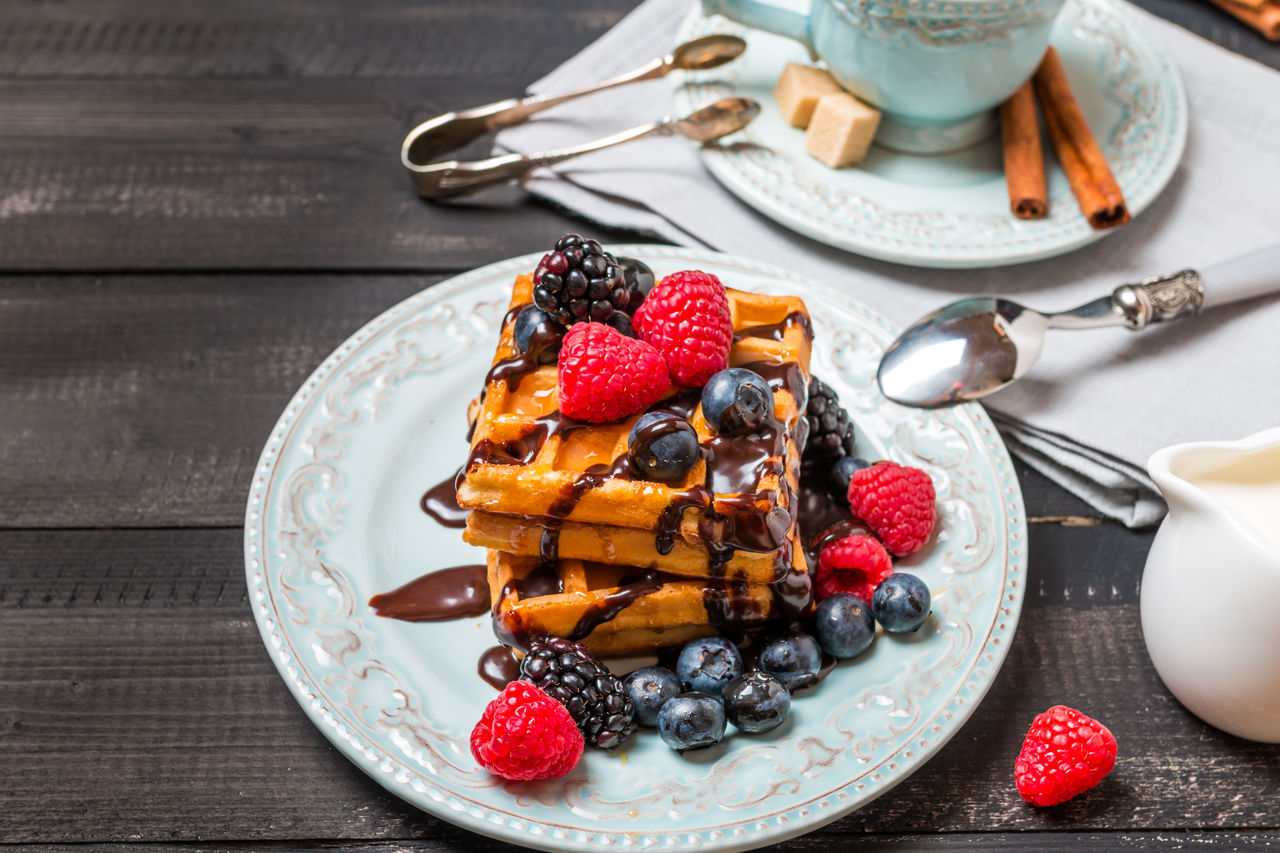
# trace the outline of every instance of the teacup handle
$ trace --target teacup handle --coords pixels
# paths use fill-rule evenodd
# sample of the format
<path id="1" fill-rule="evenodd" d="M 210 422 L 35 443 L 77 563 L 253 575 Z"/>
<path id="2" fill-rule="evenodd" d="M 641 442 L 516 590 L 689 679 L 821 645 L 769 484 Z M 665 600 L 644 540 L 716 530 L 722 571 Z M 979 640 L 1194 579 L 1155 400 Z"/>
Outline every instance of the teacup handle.
<path id="1" fill-rule="evenodd" d="M 784 36 L 798 41 L 814 54 L 809 24 L 809 14 L 795 11 L 764 0 L 701 0 L 705 14 L 718 14 L 747 26 Z"/>

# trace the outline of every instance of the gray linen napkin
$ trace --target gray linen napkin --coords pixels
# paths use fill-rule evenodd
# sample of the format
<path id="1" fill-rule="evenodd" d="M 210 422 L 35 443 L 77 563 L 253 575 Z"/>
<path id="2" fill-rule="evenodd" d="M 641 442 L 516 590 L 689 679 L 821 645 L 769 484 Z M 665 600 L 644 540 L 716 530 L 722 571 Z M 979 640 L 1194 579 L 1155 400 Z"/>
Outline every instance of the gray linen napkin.
<path id="1" fill-rule="evenodd" d="M 1280 75 L 1136 9 L 1152 37 L 1167 47 L 1183 77 L 1190 104 L 1190 135 L 1183 162 L 1160 198 L 1130 225 L 1084 249 L 1053 259 L 996 270 L 924 270 L 861 258 L 809 240 L 757 214 L 721 187 L 702 167 L 695 147 L 681 139 L 653 138 L 575 160 L 530 178 L 527 189 L 599 222 L 634 228 L 682 245 L 701 246 L 788 266 L 818 282 L 848 292 L 902 325 L 955 298 L 974 293 L 1011 295 L 1043 310 L 1062 310 L 1108 292 L 1119 283 L 1234 256 L 1280 239 Z M 1280 423 L 1280 298 L 1221 308 L 1196 319 L 1135 334 L 1118 329 L 1054 333 L 1039 364 L 1026 379 L 990 398 L 990 407 L 1013 453 L 1107 515 L 1135 528 L 1156 523 L 1166 509 L 1143 467 L 1151 452 L 1182 441 L 1237 438 Z M 526 153 L 583 142 L 673 112 L 670 82 L 661 80 L 637 84 L 567 104 L 499 135 L 499 146 Z M 595 43 L 531 87 L 532 92 L 564 91 L 630 69 L 671 49 L 678 25 L 693 6 L 688 0 L 647 0 Z"/>

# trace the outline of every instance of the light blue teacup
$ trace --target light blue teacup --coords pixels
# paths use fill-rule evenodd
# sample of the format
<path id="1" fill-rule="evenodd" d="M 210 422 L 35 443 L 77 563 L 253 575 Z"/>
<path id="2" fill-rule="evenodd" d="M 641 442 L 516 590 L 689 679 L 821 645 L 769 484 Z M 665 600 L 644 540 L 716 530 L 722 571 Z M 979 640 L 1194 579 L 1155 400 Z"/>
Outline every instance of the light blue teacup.
<path id="1" fill-rule="evenodd" d="M 1067 0 L 811 0 L 807 15 L 764 0 L 702 0 L 704 9 L 750 26 L 796 39 L 822 60 L 840 84 L 884 113 L 876 142 L 889 148 L 916 153 L 939 153 L 966 147 L 985 137 L 996 124 L 992 109 L 1010 96 L 1036 69 L 1049 43 L 1054 20 Z"/>

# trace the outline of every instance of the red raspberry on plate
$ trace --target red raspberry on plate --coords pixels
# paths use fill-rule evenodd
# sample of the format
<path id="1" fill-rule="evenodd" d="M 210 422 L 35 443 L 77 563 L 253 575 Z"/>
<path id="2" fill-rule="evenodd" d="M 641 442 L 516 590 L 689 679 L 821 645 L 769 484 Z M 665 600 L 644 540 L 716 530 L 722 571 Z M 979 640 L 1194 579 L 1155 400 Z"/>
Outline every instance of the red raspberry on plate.
<path id="1" fill-rule="evenodd" d="M 666 276 L 654 286 L 633 316 L 633 326 L 639 338 L 653 345 L 663 354 L 672 380 L 686 387 L 701 387 L 716 373 L 727 368 L 733 330 L 729 306 L 724 286 L 716 276 L 700 271 L 683 271 Z"/>
<path id="2" fill-rule="evenodd" d="M 918 551 L 929 539 L 936 519 L 936 493 L 929 475 L 922 470 L 882 461 L 852 474 L 847 494 L 852 512 L 867 524 L 890 552 L 898 557 Z"/>
<path id="3" fill-rule="evenodd" d="M 1035 717 L 1015 763 L 1015 778 L 1017 789 L 1024 800 L 1038 806 L 1048 806 L 1060 803 L 1096 786 L 1114 767 L 1118 746 L 1113 735 L 1105 726 L 1081 712 L 1062 705 L 1058 705 Z"/>
<path id="4" fill-rule="evenodd" d="M 593 423 L 604 423 L 618 420 L 645 410 L 660 398 L 670 386 L 667 368 L 660 353 L 647 343 L 627 337 L 611 327 L 599 323 L 590 322 L 574 324 L 564 336 L 558 359 L 558 396 L 560 411 L 568 417 Z"/>
<path id="5" fill-rule="evenodd" d="M 528 682 L 516 680 L 510 683 L 485 709 L 470 738 L 472 756 L 488 771 L 509 780 L 530 780 L 562 777 L 575 767 L 584 752 L 584 738 L 566 708 L 542 690 Z"/>
<path id="6" fill-rule="evenodd" d="M 893 572 L 891 558 L 881 543 L 875 537 L 863 535 L 851 535 L 825 546 L 819 555 L 816 577 L 816 588 L 820 597 L 824 598 L 839 592 L 851 593 L 858 596 L 870 606 L 876 586 Z"/>

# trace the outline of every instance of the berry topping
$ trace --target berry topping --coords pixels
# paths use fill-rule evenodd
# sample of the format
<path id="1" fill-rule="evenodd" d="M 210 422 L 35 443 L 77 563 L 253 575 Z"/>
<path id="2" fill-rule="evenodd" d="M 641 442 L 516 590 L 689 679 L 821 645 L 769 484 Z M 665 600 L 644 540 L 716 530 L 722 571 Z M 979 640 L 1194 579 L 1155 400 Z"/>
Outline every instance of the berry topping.
<path id="1" fill-rule="evenodd" d="M 656 281 L 656 277 L 650 267 L 641 261 L 630 257 L 618 256 L 617 260 L 622 270 L 624 280 L 631 295 L 631 302 L 628 308 L 628 313 L 633 314 L 639 307 L 652 289 Z"/>
<path id="2" fill-rule="evenodd" d="M 716 276 L 698 271 L 685 271 L 669 275 L 656 284 L 634 314 L 633 325 L 640 339 L 652 344 L 664 355 L 672 380 L 689 388 L 702 386 L 715 374 L 727 367 L 733 331 L 728 302 L 723 285 Z"/>
<path id="3" fill-rule="evenodd" d="M 716 696 L 722 695 L 725 686 L 744 671 L 743 660 L 737 648 L 725 638 L 716 636 L 689 641 L 681 650 L 676 664 L 676 673 L 686 689 Z"/>
<path id="4" fill-rule="evenodd" d="M 876 586 L 893 572 L 892 560 L 882 544 L 873 536 L 851 535 L 831 543 L 820 551 L 816 576 L 816 587 L 819 595 L 822 599 L 840 592 L 854 594 L 870 605 Z"/>
<path id="5" fill-rule="evenodd" d="M 596 240 L 587 240 L 576 234 L 566 234 L 557 241 L 554 251 L 544 256 L 535 271 L 533 297 L 535 305 L 565 326 L 589 320 L 606 323 L 617 311 L 627 310 L 632 297 L 624 281 L 622 269 L 614 257 L 605 251 Z"/>
<path id="6" fill-rule="evenodd" d="M 627 675 L 623 682 L 634 707 L 636 723 L 648 727 L 657 727 L 658 713 L 665 702 L 681 692 L 680 681 L 674 673 L 664 667 L 656 666 L 649 666 L 638 669 Z"/>
<path id="7" fill-rule="evenodd" d="M 790 691 L 776 678 L 765 672 L 751 671 L 735 679 L 725 688 L 724 699 L 726 716 L 740 731 L 748 733 L 761 733 L 770 731 L 781 725 L 788 717 L 791 705 Z"/>
<path id="8" fill-rule="evenodd" d="M 850 456 L 844 456 L 834 463 L 828 472 L 827 479 L 828 488 L 832 494 L 842 498 L 847 496 L 850 482 L 853 474 L 857 471 L 870 467 L 870 463 L 860 457 Z"/>
<path id="9" fill-rule="evenodd" d="M 510 683 L 485 709 L 470 738 L 471 753 L 478 763 L 491 773 L 510 780 L 550 779 L 564 776 L 577 764 L 584 750 L 584 739 L 570 715 L 563 706 L 537 687 L 521 680 Z"/>
<path id="10" fill-rule="evenodd" d="M 773 415 L 774 405 L 772 390 L 766 380 L 754 372 L 741 368 L 733 368 L 717 372 L 704 386 L 701 397 L 703 415 L 709 426 L 718 433 L 732 436 L 747 435 L 762 428 Z"/>
<path id="11" fill-rule="evenodd" d="M 847 496 L 853 513 L 867 523 L 892 554 L 902 556 L 917 551 L 929 540 L 936 519 L 935 490 L 929 475 L 920 469 L 883 461 L 852 474 Z"/>
<path id="12" fill-rule="evenodd" d="M 660 398 L 670 385 L 665 365 L 659 353 L 646 343 L 626 337 L 611 327 L 597 323 L 586 323 L 571 327 L 564 337 L 558 359 L 558 395 L 560 411 L 568 417 L 593 423 L 616 421 L 646 409 Z"/>
<path id="13" fill-rule="evenodd" d="M 818 463 L 829 466 L 834 464 L 840 459 L 854 455 L 854 429 L 846 411 L 839 405 L 837 393 L 822 381 L 813 376 L 809 384 L 806 414 L 809 425 L 809 436 L 803 455 Z"/>
<path id="14" fill-rule="evenodd" d="M 773 676 L 791 691 L 815 683 L 822 664 L 820 647 L 814 638 L 801 632 L 792 632 L 781 636 L 767 643 L 761 650 L 759 656 L 759 669 Z"/>
<path id="15" fill-rule="evenodd" d="M 532 348 L 541 364 L 556 363 L 565 328 L 548 314 L 534 306 L 527 306 L 518 315 L 514 324 L 514 342 L 518 352 L 527 353 Z"/>
<path id="16" fill-rule="evenodd" d="M 632 427 L 628 440 L 628 456 L 632 469 L 644 479 L 670 484 L 678 483 L 684 480 L 700 457 L 700 448 L 697 433 L 687 420 L 669 412 L 657 411 L 643 414 Z"/>
<path id="17" fill-rule="evenodd" d="M 1017 789 L 1024 800 L 1038 806 L 1051 806 L 1065 801 L 1096 786 L 1114 767 L 1117 751 L 1117 742 L 1107 727 L 1077 710 L 1059 704 L 1034 718 L 1015 763 L 1015 778 Z"/>
<path id="18" fill-rule="evenodd" d="M 915 575 L 898 572 L 889 575 L 876 588 L 872 600 L 872 612 L 874 617 L 887 631 L 896 633 L 916 631 L 930 615 L 931 595 L 927 585 Z"/>
<path id="19" fill-rule="evenodd" d="M 531 641 L 526 657 L 521 662 L 521 679 L 534 684 L 564 706 L 583 733 L 588 744 L 603 749 L 615 749 L 630 735 L 634 728 L 634 713 L 631 701 L 620 680 L 615 676 L 581 644 L 559 637 L 550 637 Z"/>
<path id="20" fill-rule="evenodd" d="M 875 628 L 871 606 L 860 597 L 849 593 L 837 593 L 824 599 L 817 608 L 814 619 L 815 635 L 823 651 L 839 659 L 853 658 L 867 650 L 875 639 Z"/>
<path id="21" fill-rule="evenodd" d="M 723 738 L 726 727 L 725 709 L 718 699 L 705 693 L 687 692 L 672 698 L 663 705 L 658 714 L 658 728 L 660 737 L 670 748 L 683 751 L 708 747 L 717 743 Z"/>

